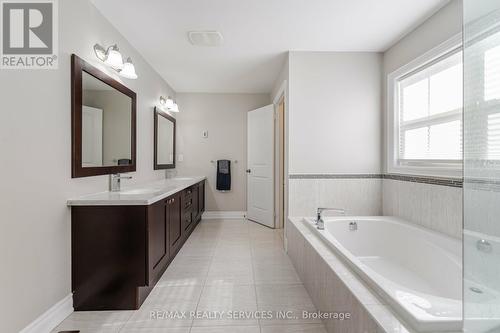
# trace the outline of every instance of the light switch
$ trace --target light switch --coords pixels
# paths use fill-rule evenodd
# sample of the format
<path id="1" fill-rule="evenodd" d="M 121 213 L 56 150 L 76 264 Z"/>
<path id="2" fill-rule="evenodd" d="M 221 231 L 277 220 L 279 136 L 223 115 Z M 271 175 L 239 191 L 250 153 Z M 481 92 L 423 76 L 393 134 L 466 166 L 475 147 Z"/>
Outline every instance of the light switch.
<path id="1" fill-rule="evenodd" d="M 208 138 L 208 131 L 206 130 L 205 129 L 202 133 L 202 137 L 204 138 Z"/>
<path id="2" fill-rule="evenodd" d="M 178 154 L 178 162 L 183 162 L 183 154 Z"/>

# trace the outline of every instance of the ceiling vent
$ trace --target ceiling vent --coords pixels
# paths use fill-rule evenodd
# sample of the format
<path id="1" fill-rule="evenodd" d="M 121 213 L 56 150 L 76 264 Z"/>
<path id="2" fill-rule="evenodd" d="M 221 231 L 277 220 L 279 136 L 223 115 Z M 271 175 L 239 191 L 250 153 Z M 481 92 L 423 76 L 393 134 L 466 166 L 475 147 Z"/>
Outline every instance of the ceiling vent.
<path id="1" fill-rule="evenodd" d="M 221 33 L 217 31 L 189 31 L 188 34 L 189 41 L 195 46 L 214 47 L 222 45 L 223 41 L 223 37 Z"/>

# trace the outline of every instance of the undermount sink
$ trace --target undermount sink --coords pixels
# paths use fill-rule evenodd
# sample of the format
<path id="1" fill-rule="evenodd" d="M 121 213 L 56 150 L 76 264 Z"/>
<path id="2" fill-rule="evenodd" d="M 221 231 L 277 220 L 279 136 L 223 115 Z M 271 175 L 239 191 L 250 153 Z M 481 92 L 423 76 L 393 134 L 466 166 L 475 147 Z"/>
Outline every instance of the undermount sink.
<path id="1" fill-rule="evenodd" d="M 145 188 L 141 189 L 137 189 L 125 190 L 118 192 L 119 194 L 124 195 L 135 195 L 148 194 L 155 193 L 159 191 L 159 189 L 151 188 Z"/>
<path id="2" fill-rule="evenodd" d="M 174 177 L 176 178 L 172 178 L 172 180 L 183 181 L 188 181 L 193 180 L 193 178 L 187 177 Z"/>

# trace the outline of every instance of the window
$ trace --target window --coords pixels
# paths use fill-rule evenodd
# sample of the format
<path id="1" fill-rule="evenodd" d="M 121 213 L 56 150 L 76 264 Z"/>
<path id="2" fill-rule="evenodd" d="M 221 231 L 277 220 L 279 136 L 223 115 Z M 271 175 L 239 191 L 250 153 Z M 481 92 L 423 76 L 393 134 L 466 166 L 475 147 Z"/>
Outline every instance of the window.
<path id="1" fill-rule="evenodd" d="M 467 55 L 467 65 L 474 70 L 469 70 L 469 76 L 468 81 L 471 86 L 477 87 L 475 91 L 468 96 L 467 104 L 470 110 L 467 126 L 468 140 L 466 149 L 467 157 L 470 161 L 474 160 L 480 163 L 488 161 L 491 168 L 498 170 L 500 158 L 500 45 L 500 33 L 497 28 L 496 31 L 489 31 L 483 34 L 482 38 L 478 38 L 476 42 L 470 44 Z M 480 76 L 484 76 L 484 81 L 480 84 L 475 83 Z"/>
<path id="2" fill-rule="evenodd" d="M 399 135 L 398 163 L 408 165 L 425 162 L 430 163 L 439 161 L 448 163 L 459 162 L 462 158 L 461 122 L 462 116 L 462 69 L 461 52 L 457 50 L 436 60 L 397 80 Z"/>
<path id="3" fill-rule="evenodd" d="M 463 80 L 461 38 L 457 36 L 418 59 L 389 75 L 388 80 L 389 106 L 390 113 L 388 118 L 390 122 L 389 126 L 388 167 L 388 172 L 445 176 L 460 176 L 463 146 L 462 141 L 463 87 Z"/>

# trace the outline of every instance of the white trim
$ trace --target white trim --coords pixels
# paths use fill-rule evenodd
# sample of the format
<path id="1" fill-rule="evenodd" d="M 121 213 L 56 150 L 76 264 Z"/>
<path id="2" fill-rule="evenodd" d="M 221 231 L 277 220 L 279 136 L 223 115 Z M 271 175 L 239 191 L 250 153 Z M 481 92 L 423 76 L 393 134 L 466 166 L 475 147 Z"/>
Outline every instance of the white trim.
<path id="1" fill-rule="evenodd" d="M 405 174 L 435 176 L 462 177 L 462 166 L 458 167 L 451 167 L 429 166 L 421 167 L 397 165 L 396 161 L 397 155 L 399 138 L 397 137 L 398 133 L 398 126 L 395 112 L 397 104 L 397 96 L 395 90 L 397 88 L 394 83 L 399 78 L 403 76 L 441 56 L 462 45 L 462 33 L 458 33 L 449 39 L 430 50 L 391 73 L 387 77 L 386 132 L 386 158 L 387 172 L 397 174 Z"/>
<path id="2" fill-rule="evenodd" d="M 271 104 L 277 105 L 282 96 L 283 96 L 284 98 L 287 85 L 287 80 L 283 80 L 283 81 L 278 90 L 273 98 L 273 103 Z"/>
<path id="3" fill-rule="evenodd" d="M 274 153 L 275 157 L 274 170 L 275 168 L 274 191 L 274 228 L 285 228 L 286 220 L 286 182 L 288 178 L 286 174 L 286 165 L 287 163 L 286 158 L 287 154 L 286 153 L 287 141 L 286 137 L 287 97 L 286 95 L 288 82 L 284 79 L 273 99 L 275 118 L 275 128 L 274 143 L 275 151 Z M 280 126 L 279 122 L 280 120 L 278 112 L 279 105 L 282 98 L 285 106 L 285 109 L 283 113 L 284 119 L 283 134 L 284 138 L 283 149 L 285 150 L 283 153 L 284 172 L 283 197 L 284 208 L 282 213 L 280 212 L 279 191 L 281 191 L 280 186 L 279 172 L 280 164 L 279 158 L 280 156 L 279 135 L 281 134 L 279 130 Z M 279 222 L 280 214 L 282 214 L 283 224 Z"/>
<path id="4" fill-rule="evenodd" d="M 69 294 L 63 299 L 54 305 L 22 330 L 21 329 L 20 333 L 49 333 L 55 328 L 66 318 L 74 311 L 73 304 L 72 294 Z"/>
<path id="5" fill-rule="evenodd" d="M 208 220 L 215 219 L 242 219 L 246 218 L 246 212 L 244 211 L 205 211 L 202 216 L 202 219 Z"/>

